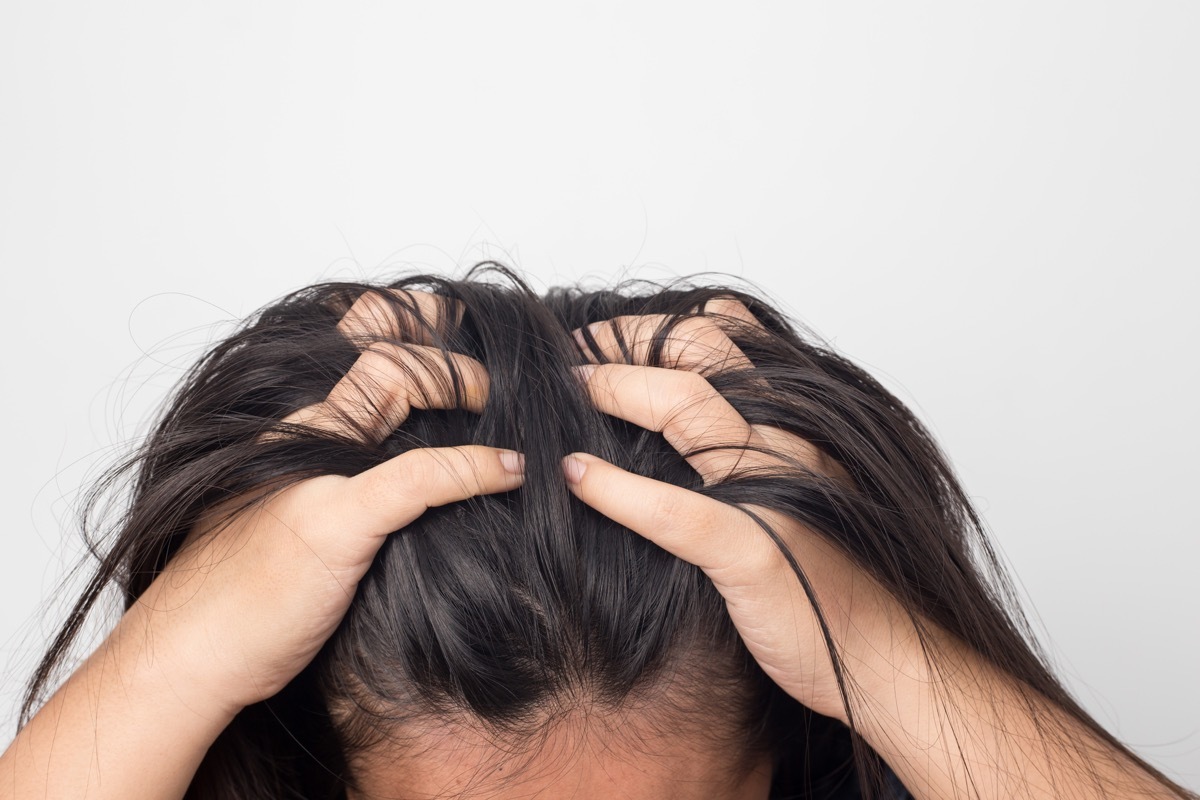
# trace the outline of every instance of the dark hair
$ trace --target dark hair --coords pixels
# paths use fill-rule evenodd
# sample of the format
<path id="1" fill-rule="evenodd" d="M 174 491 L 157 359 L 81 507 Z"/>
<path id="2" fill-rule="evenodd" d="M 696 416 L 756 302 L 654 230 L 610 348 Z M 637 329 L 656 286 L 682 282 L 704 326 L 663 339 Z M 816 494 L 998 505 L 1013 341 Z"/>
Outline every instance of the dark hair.
<path id="1" fill-rule="evenodd" d="M 915 416 L 878 382 L 750 292 L 728 286 L 631 282 L 600 291 L 556 287 L 540 297 L 502 266 L 485 261 L 460 280 L 416 274 L 387 287 L 432 291 L 462 302 L 462 323 L 432 337 L 439 348 L 476 357 L 490 373 L 490 396 L 481 415 L 459 410 L 416 411 L 378 447 L 331 434 L 261 438 L 295 410 L 322 400 L 359 354 L 335 326 L 359 295 L 382 286 L 331 282 L 304 288 L 263 309 L 194 365 L 139 450 L 105 476 L 87 495 L 82 522 L 100 565 L 31 680 L 20 713 L 24 725 L 56 679 L 74 639 L 107 586 L 117 585 L 127 608 L 154 580 L 206 508 L 259 487 L 281 488 L 320 474 L 353 475 L 411 448 L 476 443 L 512 448 L 527 454 L 524 487 L 431 510 L 384 544 L 342 623 L 312 664 L 276 697 L 245 709 L 220 736 L 200 766 L 188 796 L 199 798 L 333 798 L 344 796 L 350 754 L 416 719 L 473 719 L 510 741 L 531 740 L 546 722 L 584 702 L 615 710 L 647 697 L 664 708 L 663 726 L 685 724 L 749 755 L 769 753 L 775 761 L 772 797 L 828 797 L 859 782 L 866 797 L 883 787 L 884 766 L 849 727 L 810 712 L 771 683 L 743 646 L 707 576 L 570 497 L 558 463 L 569 451 L 589 451 L 628 469 L 732 503 L 760 505 L 788 513 L 822 533 L 886 586 L 911 613 L 945 628 L 1185 796 L 1189 795 L 1117 742 L 1074 701 L 1048 669 L 971 505 L 936 443 Z M 766 329 L 733 334 L 756 368 L 710 375 L 710 381 L 750 423 L 778 426 L 813 443 L 843 466 L 855 485 L 837 487 L 806 474 L 737 478 L 707 486 L 662 436 L 597 412 L 568 371 L 582 359 L 569 331 L 622 315 L 667 314 L 677 323 L 718 297 L 742 300 Z M 91 523 L 96 507 L 132 475 L 130 503 L 107 537 Z M 658 358 L 671 324 L 660 330 L 650 358 Z M 402 312 L 405 299 L 381 292 Z"/>

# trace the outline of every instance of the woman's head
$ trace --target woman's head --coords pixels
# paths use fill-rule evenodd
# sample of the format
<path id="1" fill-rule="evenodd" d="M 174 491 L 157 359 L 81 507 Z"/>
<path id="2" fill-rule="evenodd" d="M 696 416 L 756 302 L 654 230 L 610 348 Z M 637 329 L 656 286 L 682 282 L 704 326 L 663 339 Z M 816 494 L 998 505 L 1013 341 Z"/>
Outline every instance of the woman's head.
<path id="1" fill-rule="evenodd" d="M 378 318 L 407 322 L 381 334 L 390 343 L 409 343 L 406 354 L 429 354 L 411 342 L 430 342 L 478 360 L 487 370 L 490 389 L 481 413 L 459 410 L 414 411 L 380 446 L 363 447 L 355 435 L 343 455 L 312 451 L 313 469 L 353 473 L 414 447 L 485 443 L 524 452 L 526 481 L 521 490 L 430 510 L 384 544 L 340 628 L 311 670 L 357 784 L 384 774 L 416 796 L 415 780 L 434 791 L 452 763 L 455 773 L 521 785 L 581 768 L 608 776 L 634 764 L 648 786 L 656 769 L 663 780 L 688 776 L 707 798 L 720 786 L 739 791 L 752 770 L 770 777 L 772 756 L 800 710 L 763 676 L 740 642 L 713 584 L 699 571 L 570 497 L 558 461 L 574 449 L 597 453 L 646 475 L 689 487 L 702 486 L 699 477 L 660 436 L 596 412 L 569 370 L 581 360 L 569 330 L 588 321 L 568 294 L 551 303 L 525 294 L 519 287 L 466 282 L 410 285 L 448 295 L 439 319 L 419 319 L 415 293 L 375 293 Z M 374 335 L 350 345 L 329 327 L 354 295 L 312 297 L 273 323 L 299 344 L 316 304 L 330 309 L 324 330 L 303 348 L 305 365 L 280 363 L 271 383 L 301 383 L 314 389 L 300 404 L 322 398 Z M 681 312 L 705 299 L 681 293 L 674 303 Z M 637 310 L 627 304 L 604 311 L 612 316 Z M 434 372 L 410 376 L 418 385 Z M 247 366 L 262 357 L 247 353 Z"/>
<path id="2" fill-rule="evenodd" d="M 753 771 L 764 775 L 804 712 L 763 675 L 740 642 L 713 584 L 702 573 L 572 498 L 561 478 L 560 457 L 582 449 L 662 480 L 698 489 L 701 479 L 661 436 L 596 412 L 568 369 L 583 360 L 569 331 L 588 322 L 637 312 L 693 312 L 716 291 L 653 292 L 645 298 L 560 292 L 538 299 L 517 282 L 445 281 L 423 277 L 397 285 L 451 297 L 440 320 L 425 318 L 411 293 L 377 292 L 379 316 L 403 322 L 379 337 L 426 357 L 417 340 L 477 359 L 487 369 L 490 391 L 481 414 L 465 410 L 416 410 L 381 444 L 364 445 L 361 438 L 284 437 L 235 457 L 228 445 L 253 442 L 273 421 L 324 398 L 369 342 L 346 338 L 345 314 L 365 286 L 329 285 L 302 290 L 275 306 L 201 367 L 162 422 L 159 454 L 144 466 L 164 504 L 179 503 L 169 476 L 238 493 L 285 475 L 354 474 L 413 447 L 490 443 L 525 453 L 526 482 L 521 490 L 430 510 L 384 544 L 341 626 L 305 675 L 263 714 L 286 717 L 311 705 L 336 739 L 346 772 L 363 790 L 379 775 L 396 776 L 411 792 L 415 775 L 431 786 L 433 765 L 457 763 L 515 786 L 575 766 L 638 764 L 644 778 L 665 764 L 675 780 L 688 775 L 708 797 L 720 783 L 739 790 Z M 260 725 L 245 725 L 246 742 L 231 729 L 222 746 L 243 753 L 264 742 Z M 202 455 L 195 444 L 221 428 L 229 438 Z M 206 457 L 227 463 L 237 485 L 216 476 Z"/>
<path id="3" fill-rule="evenodd" d="M 742 644 L 715 589 L 703 573 L 575 500 L 563 483 L 559 459 L 570 451 L 589 451 L 634 472 L 693 489 L 722 501 L 766 506 L 796 516 L 833 542 L 894 593 L 911 613 L 939 624 L 1050 698 L 1075 708 L 1022 637 L 1023 628 L 1004 609 L 1003 583 L 986 579 L 995 562 L 966 499 L 935 444 L 910 412 L 866 373 L 794 329 L 763 299 L 728 287 L 632 284 L 599 291 L 557 289 L 538 297 L 507 271 L 492 267 L 456 280 L 414 275 L 389 287 L 434 292 L 452 313 L 425 319 L 409 294 L 358 284 L 323 284 L 295 292 L 261 312 L 197 363 L 128 467 L 136 470 L 130 509 L 105 548 L 100 570 L 30 688 L 27 715 L 88 610 L 106 585 L 115 580 L 130 604 L 150 585 L 204 511 L 218 503 L 323 474 L 356 474 L 410 448 L 474 443 L 517 449 L 527 457 L 522 488 L 433 509 L 387 540 L 361 584 L 348 614 L 312 664 L 277 697 L 246 709 L 213 746 L 193 783 L 194 796 L 336 797 L 348 787 L 376 795 L 395 785 L 399 796 L 485 796 L 504 787 L 530 795 L 553 776 L 594 787 L 642 778 L 646 792 L 675 781 L 680 796 L 739 798 L 772 782 L 775 796 L 821 797 L 852 776 L 852 751 L 863 771 L 873 763 L 846 727 L 805 710 L 768 680 Z M 667 342 L 684 334 L 675 324 L 719 308 L 723 297 L 740 300 L 758 322 L 731 325 L 731 336 L 755 366 L 709 373 L 710 381 L 749 423 L 778 426 L 822 448 L 850 480 L 835 485 L 812 474 L 758 476 L 706 485 L 662 436 L 597 412 L 569 370 L 584 360 L 572 330 L 619 316 L 667 314 L 648 361 L 671 367 Z M 441 359 L 463 353 L 484 365 L 491 387 L 482 410 L 416 410 L 383 441 L 303 432 L 278 421 L 324 398 L 360 354 L 339 324 L 355 300 L 370 290 L 400 325 L 383 339 L 410 351 L 418 328 Z"/>

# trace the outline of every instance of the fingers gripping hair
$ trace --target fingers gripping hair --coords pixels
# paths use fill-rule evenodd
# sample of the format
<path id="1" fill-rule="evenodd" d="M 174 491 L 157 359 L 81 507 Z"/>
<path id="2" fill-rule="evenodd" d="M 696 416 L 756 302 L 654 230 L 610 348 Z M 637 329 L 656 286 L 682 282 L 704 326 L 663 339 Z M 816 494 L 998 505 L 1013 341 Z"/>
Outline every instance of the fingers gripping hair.
<path id="1" fill-rule="evenodd" d="M 466 308 L 461 301 L 441 294 L 403 289 L 387 289 L 364 291 L 337 324 L 338 330 L 361 351 L 376 341 L 400 341 L 432 346 L 444 343 L 461 323 Z"/>
<path id="2" fill-rule="evenodd" d="M 266 433 L 261 440 L 270 441 L 314 431 L 371 445 L 380 444 L 407 419 L 413 409 L 444 409 L 461 408 L 481 414 L 489 394 L 489 379 L 485 367 L 474 358 L 447 350 L 443 344 L 454 327 L 461 323 L 464 308 L 460 301 L 427 292 L 401 290 L 365 291 L 336 325 L 340 333 L 361 352 L 358 358 L 322 401 L 300 409 L 284 417 L 278 430 Z"/>
<path id="3" fill-rule="evenodd" d="M 284 418 L 285 425 L 303 426 L 371 444 L 377 444 L 387 437 L 406 420 L 413 409 L 440 409 L 463 408 L 477 413 L 481 412 L 487 400 L 489 385 L 487 372 L 477 360 L 457 353 L 445 353 L 429 346 L 373 342 L 359 357 L 345 377 L 338 382 L 324 401 L 302 409 Z"/>
<path id="4" fill-rule="evenodd" d="M 482 279 L 496 267 L 482 265 L 460 281 L 428 275 L 407 277 L 388 287 L 330 283 L 306 288 L 273 305 L 205 357 L 174 396 L 143 450 L 122 469 L 136 475 L 128 512 L 113 529 L 94 579 L 34 677 L 22 708 L 25 719 L 46 690 L 87 616 L 110 584 L 134 603 L 204 511 L 220 499 L 277 481 L 324 475 L 353 476 L 359 505 L 396 522 L 420 509 L 392 507 L 396 484 L 420 484 L 429 506 L 474 492 L 471 501 L 425 512 L 405 535 L 388 537 L 322 661 L 272 705 L 247 709 L 206 757 L 196 784 L 224 789 L 194 796 L 336 796 L 344 781 L 342 733 L 313 711 L 344 694 L 345 677 L 361 682 L 365 717 L 384 720 L 449 708 L 499 725 L 524 720 L 578 683 L 620 700 L 684 662 L 705 728 L 727 723 L 737 747 L 765 742 L 794 773 L 781 791 L 806 792 L 815 718 L 790 705 L 745 659 L 720 597 L 688 559 L 720 566 L 717 520 L 727 520 L 754 557 L 779 559 L 740 502 L 771 506 L 807 523 L 883 579 L 914 610 L 925 613 L 1041 692 L 1086 719 L 1022 637 L 1022 622 L 995 599 L 970 554 L 991 555 L 967 496 L 917 418 L 870 376 L 799 330 L 768 302 L 718 287 L 563 287 L 539 296 L 510 272 L 503 287 Z M 665 550 L 572 500 L 562 482 L 558 458 L 579 450 L 598 453 L 633 477 L 612 481 L 602 504 L 623 507 L 627 523 L 661 529 Z M 476 463 L 463 441 L 526 449 L 534 467 L 519 492 L 478 497 L 494 477 L 498 457 Z M 656 513 L 648 504 L 646 476 L 705 497 L 697 520 L 667 499 Z M 641 365 L 683 373 L 673 403 L 657 397 L 650 375 L 631 379 L 622 368 Z M 830 784 L 845 776 L 846 732 L 831 728 Z M 570 366 L 600 364 L 584 388 L 570 381 Z M 628 409 L 632 422 L 603 413 L 618 405 Z M 844 486 L 820 480 L 844 467 Z"/>

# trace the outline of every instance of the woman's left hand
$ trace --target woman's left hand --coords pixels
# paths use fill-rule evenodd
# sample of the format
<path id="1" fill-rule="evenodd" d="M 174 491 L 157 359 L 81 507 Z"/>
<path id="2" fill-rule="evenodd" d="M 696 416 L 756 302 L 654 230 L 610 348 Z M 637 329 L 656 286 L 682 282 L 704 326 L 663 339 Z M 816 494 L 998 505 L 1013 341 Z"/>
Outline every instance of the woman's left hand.
<path id="1" fill-rule="evenodd" d="M 573 493 L 590 506 L 703 570 L 724 598 L 731 617 L 747 647 L 769 677 L 794 698 L 819 713 L 848 721 L 826 640 L 813 604 L 782 551 L 746 511 L 681 487 L 628 472 L 592 455 L 576 453 L 564 459 L 564 470 Z M 754 366 L 728 336 L 729 325 L 758 324 L 751 312 L 735 300 L 721 300 L 707 305 L 718 314 L 685 319 L 675 327 L 659 363 L 675 364 L 675 369 L 645 366 L 650 340 L 665 318 L 653 315 L 621 317 L 589 326 L 588 337 L 577 331 L 576 337 L 589 360 L 598 361 L 589 338 L 605 363 L 577 367 L 595 407 L 609 414 L 663 434 L 709 484 L 764 466 L 808 469 L 839 481 L 851 481 L 844 469 L 809 442 L 774 427 L 749 424 L 704 378 L 710 372 Z M 779 534 L 806 575 L 845 667 L 861 690 L 885 690 L 898 670 L 920 654 L 911 620 L 890 594 L 818 533 L 795 520 L 763 507 L 747 506 Z M 633 364 L 625 363 L 622 340 Z"/>
<path id="2" fill-rule="evenodd" d="M 987 799 L 1093 797 L 1102 786 L 1113 797 L 1167 798 L 1175 795 L 1056 705 L 1039 697 L 954 637 L 925 620 L 920 640 L 913 619 L 890 593 L 816 531 L 790 517 L 755 505 L 733 506 L 681 487 L 636 475 L 588 454 L 571 454 L 562 464 L 572 491 L 585 503 L 705 571 L 725 600 L 730 616 L 748 649 L 766 673 L 787 693 L 818 713 L 850 722 L 813 600 L 818 604 L 853 693 L 853 723 L 868 745 L 884 758 L 913 796 L 941 800 L 971 795 Z M 589 335 L 578 334 L 583 352 L 611 363 L 580 367 L 588 393 L 600 410 L 663 434 L 709 485 L 760 467 L 803 468 L 853 486 L 848 473 L 809 442 L 774 427 L 749 424 L 703 377 L 713 371 L 754 366 L 727 335 L 727 326 L 758 325 L 751 312 L 738 302 L 721 300 L 719 316 L 691 317 L 678 324 L 658 361 L 677 368 L 645 367 L 653 333 L 665 322 L 662 316 L 625 316 L 591 326 Z M 783 553 L 749 513 L 770 524 L 803 571 L 812 590 L 811 600 Z"/>

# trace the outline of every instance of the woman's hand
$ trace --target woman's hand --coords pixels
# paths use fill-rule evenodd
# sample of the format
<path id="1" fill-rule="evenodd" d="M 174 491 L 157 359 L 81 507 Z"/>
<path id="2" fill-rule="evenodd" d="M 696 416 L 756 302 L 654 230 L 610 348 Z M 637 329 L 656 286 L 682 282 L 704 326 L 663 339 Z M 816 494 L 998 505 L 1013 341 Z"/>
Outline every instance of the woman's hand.
<path id="1" fill-rule="evenodd" d="M 190 665 L 188 679 L 212 686 L 214 698 L 239 708 L 273 696 L 310 662 L 347 612 L 357 587 L 388 534 L 409 524 L 429 508 L 484 494 L 509 491 L 522 484 L 521 461 L 517 453 L 483 446 L 414 449 L 353 477 L 328 475 L 303 481 L 269 496 L 230 519 L 222 506 L 210 510 L 122 623 L 142 625 L 153 635 L 156 651 Z M 456 407 L 450 370 L 438 349 L 424 345 L 401 347 L 376 341 L 368 346 L 324 402 L 296 411 L 283 422 L 381 442 L 416 408 Z M 417 324 L 398 325 L 389 308 L 368 292 L 358 300 L 339 326 L 352 342 L 423 329 Z M 478 360 L 452 353 L 462 384 L 464 407 L 479 413 L 488 396 L 488 375 Z M 443 313 L 442 301 L 431 294 L 407 292 L 425 315 Z"/>
<path id="2" fill-rule="evenodd" d="M 1060 708 L 1033 693 L 957 639 L 926 621 L 920 640 L 913 620 L 893 596 L 817 533 L 795 520 L 761 507 L 736 507 L 680 487 L 633 474 L 591 455 L 576 453 L 565 458 L 563 468 L 573 493 L 589 505 L 704 571 L 724 598 L 730 615 L 746 646 L 765 672 L 792 697 L 821 714 L 850 722 L 813 602 L 819 604 L 853 692 L 853 721 L 869 745 L 888 762 L 910 792 L 924 800 L 949 800 L 966 796 L 996 800 L 1013 797 L 1059 800 L 1098 796 L 1101 788 L 1111 797 L 1168 798 L 1171 792 Z M 663 434 L 709 484 L 762 468 L 804 469 L 849 485 L 849 475 L 810 443 L 773 427 L 749 424 L 704 378 L 711 372 L 754 367 L 726 333 L 730 327 L 759 324 L 749 310 L 734 300 L 707 304 L 717 315 L 690 318 L 677 325 L 660 359 L 675 368 L 646 367 L 652 336 L 665 320 L 660 315 L 621 317 L 575 332 L 588 360 L 611 362 L 577 368 L 595 405 L 605 412 Z M 813 596 L 804 591 L 788 559 L 750 515 L 770 524 L 808 579 Z"/>
<path id="3" fill-rule="evenodd" d="M 309 663 L 346 613 L 359 583 L 388 534 L 412 522 L 429 507 L 516 488 L 523 482 L 522 461 L 517 453 L 480 446 L 412 450 L 353 477 L 325 476 L 306 480 L 259 499 L 238 514 L 239 497 L 209 511 L 181 548 L 99 647 L 39 711 L 0 758 L 0 795 L 7 797 L 182 798 L 206 751 L 240 709 L 275 694 Z M 411 408 L 448 408 L 456 402 L 442 353 L 422 343 L 405 348 L 377 343 L 381 333 L 411 341 L 442 303 L 431 294 L 404 293 L 415 319 L 395 320 L 389 306 L 370 294 L 360 297 L 338 326 L 363 353 L 325 401 L 296 412 L 284 422 L 333 433 L 381 440 L 406 419 Z M 481 364 L 464 356 L 454 355 L 468 408 L 479 412 L 488 396 L 488 379 Z"/>
<path id="4" fill-rule="evenodd" d="M 781 688 L 814 711 L 847 721 L 847 712 L 814 606 L 785 555 L 746 511 L 680 487 L 633 474 L 589 454 L 572 454 L 563 465 L 573 492 L 583 501 L 684 560 L 701 567 L 724 598 L 731 617 L 752 656 Z M 727 334 L 732 326 L 759 324 L 749 310 L 735 300 L 709 302 L 705 316 L 685 319 L 674 328 L 659 362 L 674 365 L 674 369 L 645 366 L 653 334 L 665 320 L 655 315 L 620 317 L 575 333 L 588 360 L 610 362 L 577 368 L 596 407 L 607 413 L 663 434 L 709 484 L 761 468 L 804 469 L 836 481 L 851 481 L 842 468 L 809 442 L 773 427 L 748 424 L 705 378 L 706 373 L 754 367 Z M 863 686 L 892 679 L 892 669 L 909 659 L 915 640 L 910 621 L 893 597 L 818 534 L 793 519 L 761 507 L 747 507 L 778 533 L 808 578 L 847 670 Z M 623 363 L 622 340 L 633 364 Z"/>

